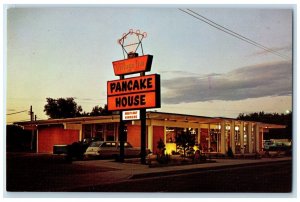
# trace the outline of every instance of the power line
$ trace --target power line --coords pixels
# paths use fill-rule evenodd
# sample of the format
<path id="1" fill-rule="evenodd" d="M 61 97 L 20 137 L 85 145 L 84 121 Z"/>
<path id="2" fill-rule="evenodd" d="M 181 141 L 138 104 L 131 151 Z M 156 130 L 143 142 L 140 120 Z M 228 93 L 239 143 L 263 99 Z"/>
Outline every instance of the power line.
<path id="1" fill-rule="evenodd" d="M 285 55 L 281 54 L 274 50 L 266 47 L 252 40 L 237 33 L 216 23 L 201 15 L 189 9 L 186 9 L 190 12 L 188 12 L 182 9 L 178 9 L 181 11 L 203 22 L 219 30 L 237 38 L 243 41 L 255 46 L 264 50 L 268 52 L 283 58 L 285 59 L 289 59 L 289 57 Z M 198 16 L 195 16 L 196 15 Z"/>
<path id="2" fill-rule="evenodd" d="M 24 112 L 28 111 L 27 110 L 23 110 L 23 111 L 16 112 L 7 114 L 5 115 L 12 115 Z"/>
<path id="3" fill-rule="evenodd" d="M 237 33 L 219 24 L 218 24 L 211 20 L 198 13 L 195 12 L 189 9 L 186 9 L 189 11 L 195 14 L 212 23 L 217 26 L 221 27 L 221 28 L 226 30 L 244 39 L 257 45 L 263 49 L 267 51 L 275 54 L 286 59 L 287 59 L 289 58 L 285 55 L 278 53 L 278 51 L 271 49 L 260 44 L 252 40 Z"/>
<path id="4" fill-rule="evenodd" d="M 199 14 L 189 9 L 186 9 L 193 13 L 212 23 L 232 33 L 242 38 L 255 44 L 259 46 L 263 49 L 269 52 L 271 52 L 281 57 L 288 59 L 288 57 L 287 56 L 280 53 L 278 53 L 278 51 L 271 49 L 260 44 L 252 40 L 237 33 L 225 27 L 214 22 L 215 21 L 210 20 L 202 15 Z"/>

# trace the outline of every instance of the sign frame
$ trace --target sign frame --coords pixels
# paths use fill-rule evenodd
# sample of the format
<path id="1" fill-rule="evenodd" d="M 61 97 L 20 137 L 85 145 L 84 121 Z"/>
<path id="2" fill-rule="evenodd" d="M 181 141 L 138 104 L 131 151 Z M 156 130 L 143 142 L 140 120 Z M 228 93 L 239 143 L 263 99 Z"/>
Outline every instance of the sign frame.
<path id="1" fill-rule="evenodd" d="M 137 73 L 148 72 L 151 70 L 152 63 L 153 57 L 152 55 L 142 55 L 144 56 L 140 56 L 128 59 L 121 60 L 115 61 L 112 62 L 114 71 L 114 73 L 116 76 L 120 76 L 125 75 Z"/>
<path id="2" fill-rule="evenodd" d="M 107 100 L 108 110 L 111 111 L 121 111 L 142 109 L 153 108 L 160 108 L 161 106 L 160 75 L 158 74 L 153 74 L 151 75 L 141 76 L 137 77 L 133 77 L 125 79 L 109 81 L 107 81 Z M 143 90 L 141 90 L 130 92 L 126 92 L 110 93 L 110 84 L 114 82 L 120 82 L 124 81 L 127 82 L 131 80 L 145 79 L 150 78 L 154 79 L 154 84 L 151 88 Z M 144 97 L 149 100 L 145 100 L 141 101 Z M 119 104 L 120 106 L 118 107 L 115 105 Z M 141 102 L 145 102 L 144 101 L 148 103 L 142 103 L 141 105 Z M 128 104 L 127 108 L 123 105 L 127 105 Z M 135 96 L 134 98 L 128 96 Z M 129 102 L 131 102 L 131 103 L 129 107 Z M 128 100 L 123 100 L 126 99 L 126 96 Z M 139 98 L 136 96 L 140 96 Z M 118 100 L 115 99 L 120 99 Z M 125 104 L 123 103 L 126 102 Z"/>
<path id="3" fill-rule="evenodd" d="M 156 91 L 157 86 L 158 84 L 160 88 L 159 76 L 156 76 L 159 74 L 152 74 L 150 75 L 140 76 L 123 79 L 113 80 L 107 81 L 107 96 L 112 96 L 128 94 L 138 93 L 150 91 Z M 115 91 L 121 91 L 125 90 L 127 92 L 112 92 L 112 86 L 116 87 Z M 146 88 L 141 90 L 139 85 L 140 83 Z"/>

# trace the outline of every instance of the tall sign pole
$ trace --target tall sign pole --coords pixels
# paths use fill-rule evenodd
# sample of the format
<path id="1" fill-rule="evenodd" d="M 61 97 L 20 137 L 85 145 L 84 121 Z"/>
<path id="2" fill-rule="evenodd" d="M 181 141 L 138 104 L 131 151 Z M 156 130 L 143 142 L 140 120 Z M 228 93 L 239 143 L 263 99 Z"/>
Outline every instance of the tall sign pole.
<path id="1" fill-rule="evenodd" d="M 117 159 L 121 162 L 124 162 L 125 155 L 124 144 L 125 139 L 124 135 L 125 137 L 124 131 L 125 127 L 125 123 L 123 119 L 123 115 L 122 111 L 119 111 L 120 116 L 119 129 L 119 136 L 120 148 L 120 152 L 119 159 Z M 120 80 L 123 80 L 124 78 L 124 77 L 122 74 L 120 77 Z"/>
<path id="2" fill-rule="evenodd" d="M 113 66 L 115 75 L 119 76 L 119 80 L 107 81 L 107 103 L 109 111 L 119 111 L 120 115 L 119 140 L 120 142 L 120 161 L 124 161 L 125 148 L 124 147 L 125 138 L 124 132 L 125 124 L 123 115 L 123 111 L 133 110 L 140 110 L 141 132 L 140 137 L 141 135 L 141 153 L 140 155 L 142 164 L 146 164 L 146 108 L 159 108 L 161 104 L 160 87 L 160 75 L 156 74 L 148 75 L 144 74 L 150 71 L 152 63 L 153 57 L 152 55 L 144 55 L 142 44 L 142 40 L 148 35 L 145 32 L 141 34 L 139 30 L 135 31 L 129 29 L 129 32 L 124 34 L 122 38 L 118 40 L 119 43 L 122 47 L 124 58 L 126 53 L 127 59 L 116 61 L 113 62 Z M 125 75 L 137 74 L 135 73 L 140 73 L 140 76 L 136 77 L 125 78 Z M 137 52 L 136 52 L 139 47 L 142 49 L 142 56 L 139 56 Z M 136 39 L 132 41 L 127 42 L 131 36 Z M 132 116 L 132 120 L 136 120 L 136 116 Z M 126 114 L 132 114 L 137 112 L 128 113 Z M 126 120 L 130 120 L 127 116 Z"/>
<path id="3" fill-rule="evenodd" d="M 141 109 L 140 112 L 141 128 L 141 155 L 140 153 L 141 157 L 141 164 L 146 164 L 146 109 Z M 146 75 L 145 74 L 144 72 L 140 74 L 141 77 Z"/>

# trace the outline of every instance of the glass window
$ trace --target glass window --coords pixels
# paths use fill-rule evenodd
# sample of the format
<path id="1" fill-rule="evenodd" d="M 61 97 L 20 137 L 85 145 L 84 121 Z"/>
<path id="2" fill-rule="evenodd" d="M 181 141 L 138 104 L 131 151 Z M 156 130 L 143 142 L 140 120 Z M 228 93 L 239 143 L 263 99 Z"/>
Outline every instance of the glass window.
<path id="1" fill-rule="evenodd" d="M 95 137 L 103 141 L 104 139 L 104 125 L 102 124 L 95 124 Z"/>
<path id="2" fill-rule="evenodd" d="M 111 124 L 107 124 L 107 130 L 110 131 L 114 131 L 114 124 L 112 122 Z"/>
<path id="3" fill-rule="evenodd" d="M 175 136 L 176 132 L 175 128 L 169 127 L 167 127 L 166 130 L 166 142 L 169 143 L 175 143 Z"/>
<path id="4" fill-rule="evenodd" d="M 193 128 L 190 129 L 191 134 L 193 134 L 195 139 L 195 145 L 199 145 L 198 138 L 198 128 L 195 129 Z"/>
<path id="5" fill-rule="evenodd" d="M 84 124 L 83 127 L 83 135 L 84 139 L 91 138 L 92 136 L 92 126 L 94 125 L 90 124 Z"/>
<path id="6" fill-rule="evenodd" d="M 239 154 L 240 152 L 241 154 L 241 145 L 240 141 L 241 143 L 240 138 L 240 128 L 239 126 L 235 126 L 235 137 L 234 135 L 235 139 L 235 153 Z"/>
<path id="7" fill-rule="evenodd" d="M 115 141 L 115 130 L 114 126 L 116 126 L 112 123 L 113 124 L 107 124 L 106 127 L 107 131 L 106 129 L 106 140 L 109 141 Z"/>
<path id="8" fill-rule="evenodd" d="M 220 133 L 220 129 L 211 129 L 210 132 L 210 149 L 208 149 L 212 152 L 219 152 L 220 144 L 220 138 L 221 134 Z"/>

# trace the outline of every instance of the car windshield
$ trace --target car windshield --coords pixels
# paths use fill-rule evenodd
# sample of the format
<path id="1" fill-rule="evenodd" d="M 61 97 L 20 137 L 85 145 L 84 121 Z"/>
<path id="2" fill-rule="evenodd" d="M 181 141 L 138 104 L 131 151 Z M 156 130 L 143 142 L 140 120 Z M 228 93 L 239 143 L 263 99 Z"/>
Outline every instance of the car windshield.
<path id="1" fill-rule="evenodd" d="M 91 143 L 90 146 L 91 147 L 98 147 L 104 142 L 100 141 L 95 141 Z"/>

